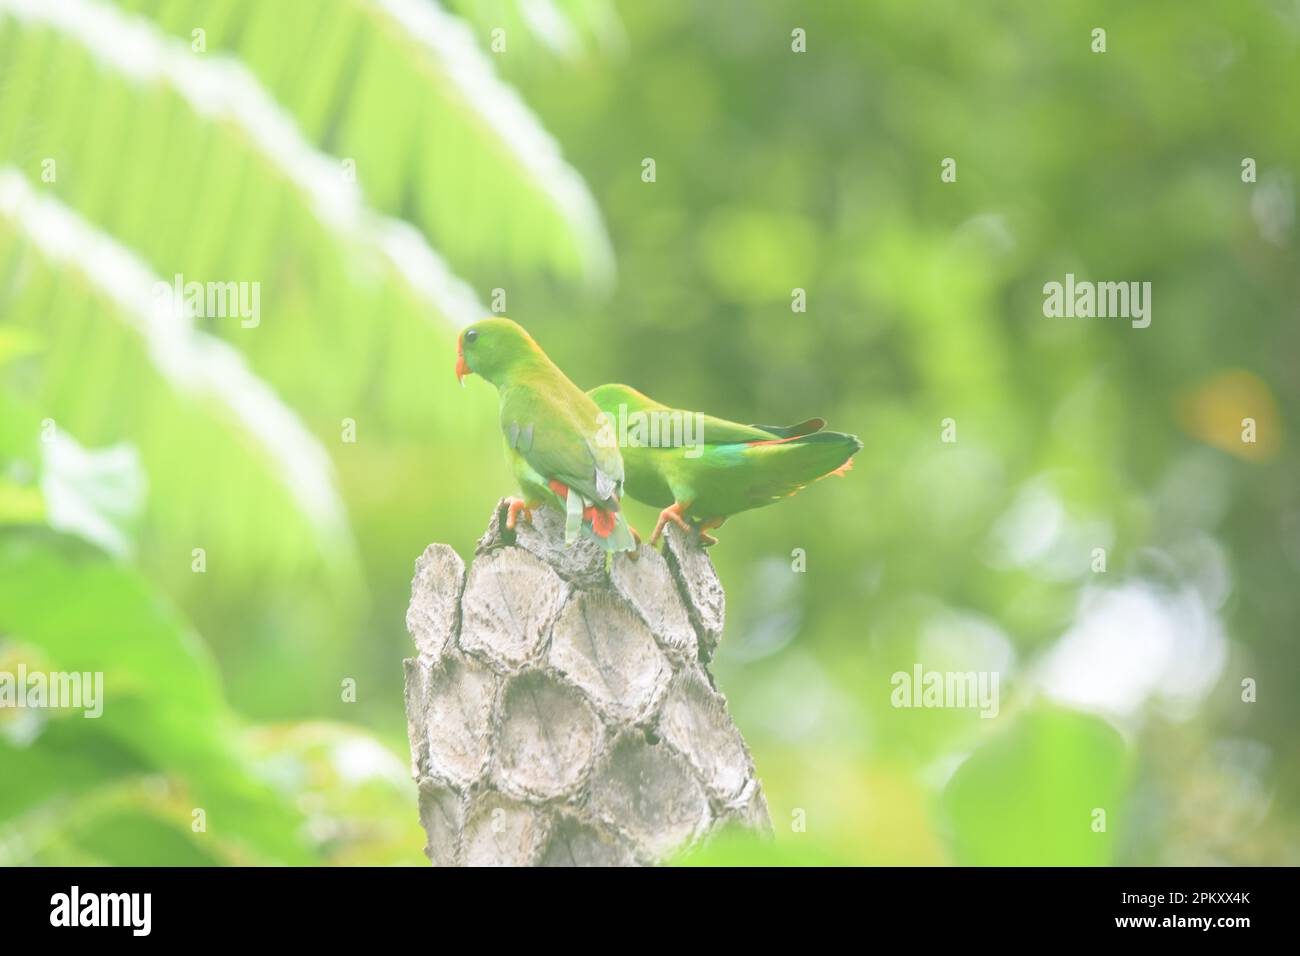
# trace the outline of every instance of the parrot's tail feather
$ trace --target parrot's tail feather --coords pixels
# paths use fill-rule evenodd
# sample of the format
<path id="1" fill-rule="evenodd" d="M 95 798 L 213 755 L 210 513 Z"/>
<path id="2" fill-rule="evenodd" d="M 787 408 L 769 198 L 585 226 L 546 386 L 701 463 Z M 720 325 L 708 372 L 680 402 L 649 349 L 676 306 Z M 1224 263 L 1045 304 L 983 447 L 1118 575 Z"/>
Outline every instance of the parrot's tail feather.
<path id="1" fill-rule="evenodd" d="M 777 445 L 784 444 L 788 442 L 796 441 L 803 436 L 796 435 L 792 435 L 786 437 L 768 440 L 758 440 L 746 443 L 750 447 L 755 447 Z"/>
<path id="2" fill-rule="evenodd" d="M 853 435 L 826 431 L 819 431 L 810 434 L 772 441 L 749 442 L 744 447 L 748 455 L 761 456 L 765 461 L 764 472 L 770 493 L 783 496 L 793 494 L 811 482 L 833 474 L 842 474 L 850 469 L 853 456 L 862 449 L 862 442 Z"/>
<path id="3" fill-rule="evenodd" d="M 566 522 L 565 535 L 566 544 L 571 544 L 581 533 L 595 541 L 607 552 L 635 551 L 638 545 L 630 526 L 620 512 L 600 507 L 587 501 L 579 494 L 570 495 L 570 489 L 557 479 L 549 482 L 550 489 L 565 503 Z"/>
<path id="4" fill-rule="evenodd" d="M 780 438 L 799 437 L 817 432 L 825 427 L 825 420 L 818 418 L 812 418 L 791 426 L 752 425 L 751 427 L 760 429 Z"/>
<path id="5" fill-rule="evenodd" d="M 620 552 L 636 552 L 639 546 L 639 542 L 633 529 L 621 512 L 614 514 L 613 528 L 607 540 L 611 551 Z"/>
<path id="6" fill-rule="evenodd" d="M 592 513 L 591 521 L 583 525 L 583 531 L 604 550 L 611 553 L 623 551 L 635 551 L 638 546 L 633 531 L 621 512 L 614 512 L 592 506 L 588 511 Z"/>
<path id="7" fill-rule="evenodd" d="M 583 502 L 580 495 L 566 493 L 565 497 L 566 511 L 565 540 L 566 544 L 570 544 L 576 540 L 583 525 Z"/>

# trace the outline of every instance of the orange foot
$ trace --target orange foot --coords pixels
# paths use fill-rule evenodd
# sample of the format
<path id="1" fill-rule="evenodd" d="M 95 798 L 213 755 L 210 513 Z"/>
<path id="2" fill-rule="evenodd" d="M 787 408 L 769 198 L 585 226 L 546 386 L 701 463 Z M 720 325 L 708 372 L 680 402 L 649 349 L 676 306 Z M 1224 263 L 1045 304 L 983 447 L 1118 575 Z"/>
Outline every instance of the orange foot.
<path id="1" fill-rule="evenodd" d="M 663 529 L 670 519 L 684 531 L 690 532 L 691 528 L 683 514 L 687 507 L 678 502 L 661 511 L 650 541 L 651 546 L 656 545 L 661 537 Z"/>
<path id="2" fill-rule="evenodd" d="M 702 547 L 709 547 L 717 543 L 717 538 L 707 533 L 710 530 L 721 526 L 725 522 L 726 518 L 719 518 L 711 519 L 700 524 L 698 531 L 700 542 Z"/>
<path id="3" fill-rule="evenodd" d="M 531 508 L 524 499 L 512 497 L 508 499 L 508 509 L 506 525 L 507 529 L 513 530 L 516 526 L 518 513 L 522 512 L 526 520 L 531 524 L 532 522 L 532 512 Z"/>
<path id="4" fill-rule="evenodd" d="M 845 477 L 852 468 L 853 466 L 853 459 L 849 458 L 839 467 L 827 473 L 826 477 L 835 476 Z"/>

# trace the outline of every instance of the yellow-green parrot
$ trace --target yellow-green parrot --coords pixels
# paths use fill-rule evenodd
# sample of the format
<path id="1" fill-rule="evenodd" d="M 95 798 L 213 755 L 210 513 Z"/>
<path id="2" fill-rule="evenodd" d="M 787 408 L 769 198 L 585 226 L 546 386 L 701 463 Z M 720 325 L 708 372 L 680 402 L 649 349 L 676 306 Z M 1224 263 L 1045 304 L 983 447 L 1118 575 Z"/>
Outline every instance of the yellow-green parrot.
<path id="1" fill-rule="evenodd" d="M 635 551 L 637 535 L 620 512 L 619 502 L 623 492 L 624 463 L 610 432 L 601 430 L 601 414 L 595 403 L 555 365 L 526 331 L 508 318 L 491 318 L 469 326 L 459 336 L 456 374 L 462 385 L 465 375 L 478 374 L 498 388 L 500 403 L 500 425 L 506 444 L 506 453 L 524 497 L 510 499 L 506 525 L 513 530 L 520 512 L 531 521 L 531 509 L 546 502 L 566 515 L 565 541 L 570 544 L 581 534 L 597 542 L 606 552 Z"/>
<path id="2" fill-rule="evenodd" d="M 738 512 L 763 506 L 793 495 L 814 480 L 847 472 L 863 443 L 853 435 L 824 431 L 824 420 L 813 419 L 788 427 L 739 424 L 692 411 L 670 408 L 625 385 L 609 383 L 587 393 L 606 416 L 622 452 L 627 494 L 636 500 L 662 509 L 650 543 L 655 544 L 670 519 L 686 531 L 697 531 L 702 546 L 717 543 L 708 532 Z"/>

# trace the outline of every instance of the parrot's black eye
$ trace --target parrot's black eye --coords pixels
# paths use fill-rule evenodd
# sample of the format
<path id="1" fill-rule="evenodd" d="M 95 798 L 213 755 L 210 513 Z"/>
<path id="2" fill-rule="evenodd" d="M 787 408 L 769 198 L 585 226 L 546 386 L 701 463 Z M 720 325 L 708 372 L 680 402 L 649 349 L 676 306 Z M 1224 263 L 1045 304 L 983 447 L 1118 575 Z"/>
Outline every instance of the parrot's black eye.
<path id="1" fill-rule="evenodd" d="M 479 334 L 478 330 L 470 329 L 464 334 L 464 340 L 466 343 L 470 343 L 476 340 Z"/>

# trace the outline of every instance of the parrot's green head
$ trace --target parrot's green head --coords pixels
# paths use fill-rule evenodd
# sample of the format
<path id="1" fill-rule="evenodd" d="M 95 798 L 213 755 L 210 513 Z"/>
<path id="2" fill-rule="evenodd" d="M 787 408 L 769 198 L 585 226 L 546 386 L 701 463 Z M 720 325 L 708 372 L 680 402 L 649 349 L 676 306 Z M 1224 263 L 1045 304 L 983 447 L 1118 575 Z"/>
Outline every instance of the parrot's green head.
<path id="1" fill-rule="evenodd" d="M 463 331 L 458 341 L 457 379 L 463 384 L 463 378 L 469 374 L 477 374 L 499 388 L 520 366 L 545 356 L 539 346 L 521 326 L 507 318 L 491 318 L 472 324 Z"/>

